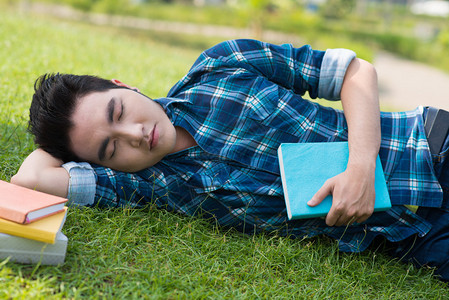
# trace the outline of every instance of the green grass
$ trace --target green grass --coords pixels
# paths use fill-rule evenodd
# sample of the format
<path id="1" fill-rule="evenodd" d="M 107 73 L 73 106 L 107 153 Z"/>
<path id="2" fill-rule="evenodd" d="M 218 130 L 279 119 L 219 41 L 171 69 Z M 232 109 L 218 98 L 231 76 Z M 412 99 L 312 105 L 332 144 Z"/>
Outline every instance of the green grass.
<path id="1" fill-rule="evenodd" d="M 0 260 L 0 299 L 152 298 L 157 299 L 223 298 L 246 299 L 270 298 L 305 299 L 439 299 L 449 296 L 445 285 L 433 278 L 431 270 L 421 269 L 392 260 L 380 252 L 370 250 L 360 254 L 345 254 L 337 251 L 336 242 L 326 238 L 295 240 L 274 235 L 246 236 L 233 230 L 224 229 L 200 219 L 173 214 L 150 206 L 140 210 L 118 209 L 70 209 L 63 231 L 70 238 L 65 264 L 59 266 L 22 265 Z M 47 72 L 63 72 L 96 74 L 109 78 L 116 78 L 135 86 L 153 97 L 164 96 L 168 90 L 188 69 L 202 49 L 218 41 L 199 38 L 186 39 L 179 35 L 164 35 L 159 42 L 157 34 L 125 31 L 40 18 L 34 16 L 2 12 L 0 16 L 0 120 L 0 178 L 7 181 L 15 173 L 24 157 L 35 147 L 26 129 L 28 109 L 34 81 L 38 75 Z"/>

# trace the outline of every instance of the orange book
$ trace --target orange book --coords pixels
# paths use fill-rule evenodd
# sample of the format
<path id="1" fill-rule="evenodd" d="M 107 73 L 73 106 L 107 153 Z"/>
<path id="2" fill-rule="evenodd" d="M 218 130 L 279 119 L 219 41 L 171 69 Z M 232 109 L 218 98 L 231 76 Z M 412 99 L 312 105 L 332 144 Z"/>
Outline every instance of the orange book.
<path id="1" fill-rule="evenodd" d="M 57 213 L 63 211 L 65 204 L 68 200 L 64 198 L 44 193 L 19 186 L 0 180 L 0 218 L 22 224 L 26 224 Z"/>
<path id="2" fill-rule="evenodd" d="M 66 217 L 67 207 L 64 207 L 62 212 L 57 213 L 45 218 L 41 219 L 29 224 L 18 224 L 18 223 L 2 219 L 0 219 L 0 233 L 4 233 L 25 238 L 42 242 L 54 244 L 56 239 L 57 234 L 62 228 Z"/>

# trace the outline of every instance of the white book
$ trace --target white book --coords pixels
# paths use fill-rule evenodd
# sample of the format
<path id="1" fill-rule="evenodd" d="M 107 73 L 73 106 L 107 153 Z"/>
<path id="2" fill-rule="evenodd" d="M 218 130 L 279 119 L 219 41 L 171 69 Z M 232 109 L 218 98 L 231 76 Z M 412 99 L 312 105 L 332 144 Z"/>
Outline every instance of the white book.
<path id="1" fill-rule="evenodd" d="M 68 238 L 61 232 L 57 232 L 55 243 L 53 244 L 32 240 L 25 238 L 2 233 L 0 233 L 0 259 L 10 259 L 10 261 L 27 264 L 35 264 L 39 263 L 43 265 L 58 265 L 64 263 L 68 241 Z"/>

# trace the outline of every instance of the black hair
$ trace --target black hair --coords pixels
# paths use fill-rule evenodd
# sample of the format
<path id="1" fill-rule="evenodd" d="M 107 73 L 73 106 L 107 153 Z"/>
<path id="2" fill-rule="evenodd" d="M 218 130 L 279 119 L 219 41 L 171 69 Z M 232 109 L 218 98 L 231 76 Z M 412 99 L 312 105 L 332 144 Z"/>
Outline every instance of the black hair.
<path id="1" fill-rule="evenodd" d="M 81 160 L 73 153 L 70 146 L 69 132 L 73 126 L 72 119 L 72 115 L 76 107 L 77 101 L 88 94 L 94 92 L 100 92 L 115 88 L 123 88 L 115 84 L 111 81 L 96 76 L 63 74 L 55 73 L 57 74 L 44 74 L 37 79 L 34 85 L 34 93 L 30 108 L 30 117 L 28 126 L 28 130 L 34 135 L 34 141 L 41 148 L 56 158 L 60 159 L 65 162 Z"/>

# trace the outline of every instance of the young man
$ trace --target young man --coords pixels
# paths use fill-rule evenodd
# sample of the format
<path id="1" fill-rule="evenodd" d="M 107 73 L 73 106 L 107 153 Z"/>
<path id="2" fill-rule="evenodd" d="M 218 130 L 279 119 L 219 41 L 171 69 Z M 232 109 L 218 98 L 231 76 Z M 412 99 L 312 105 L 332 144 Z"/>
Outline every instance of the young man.
<path id="1" fill-rule="evenodd" d="M 446 185 L 444 154 L 435 153 L 433 163 L 424 128 L 424 118 L 428 112 L 426 108 L 400 113 L 379 113 L 376 72 L 370 64 L 357 58 L 352 51 L 341 49 L 315 51 L 308 47 L 294 48 L 289 45 L 278 46 L 251 40 L 235 40 L 222 43 L 202 53 L 187 75 L 174 86 L 165 98 L 151 100 L 136 90 L 116 80 L 110 81 L 94 77 L 56 74 L 44 76 L 37 81 L 30 111 L 30 128 L 40 147 L 25 160 L 12 182 L 51 193 L 69 197 L 72 204 L 92 206 L 138 206 L 152 201 L 160 207 L 191 215 L 199 214 L 216 219 L 221 225 L 232 226 L 246 233 L 277 230 L 281 234 L 299 236 L 328 235 L 338 240 L 341 251 L 362 251 L 378 236 L 384 237 L 395 246 L 392 254 L 420 265 L 427 264 L 438 268 L 436 274 L 449 281 L 449 238 L 443 236 L 448 230 L 447 197 L 440 187 Z M 328 142 L 349 141 L 350 156 L 346 171 L 328 180 L 310 201 L 309 205 L 318 205 L 329 193 L 333 195 L 332 208 L 324 221 L 320 218 L 287 222 L 276 150 L 282 142 Z M 380 155 L 393 205 L 390 211 L 373 214 L 375 158 Z M 307 92 L 310 96 L 342 101 L 343 111 L 327 108 L 301 98 Z M 417 214 L 404 205 L 419 205 Z"/>

